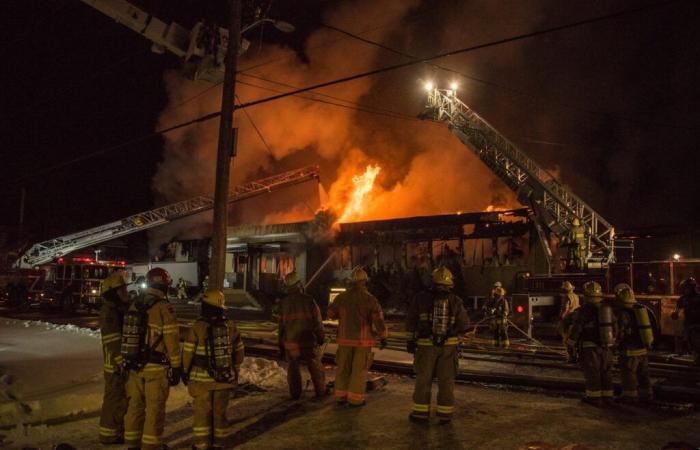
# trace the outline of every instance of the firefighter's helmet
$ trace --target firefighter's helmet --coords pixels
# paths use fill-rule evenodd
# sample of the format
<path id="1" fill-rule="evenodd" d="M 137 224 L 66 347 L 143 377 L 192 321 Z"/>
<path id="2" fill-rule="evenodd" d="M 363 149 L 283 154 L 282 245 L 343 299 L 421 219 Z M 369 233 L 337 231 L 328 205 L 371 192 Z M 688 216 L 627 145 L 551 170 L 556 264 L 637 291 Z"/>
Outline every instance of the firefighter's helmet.
<path id="1" fill-rule="evenodd" d="M 575 226 L 580 226 L 580 222 L 579 218 L 575 217 L 572 220 L 572 225 Z"/>
<path id="2" fill-rule="evenodd" d="M 502 287 L 496 287 L 494 290 L 494 295 L 497 297 L 501 297 L 506 295 L 506 290 Z"/>
<path id="3" fill-rule="evenodd" d="M 367 282 L 369 278 L 367 273 L 363 268 L 362 266 L 358 266 L 353 269 L 353 270 L 351 274 L 351 281 L 354 283 Z"/>
<path id="4" fill-rule="evenodd" d="M 301 283 L 301 279 L 296 271 L 292 271 L 285 276 L 285 284 L 287 287 L 291 287 L 295 286 L 300 283 Z"/>
<path id="5" fill-rule="evenodd" d="M 452 287 L 454 284 L 453 279 L 453 275 L 450 270 L 443 266 L 442 266 L 435 269 L 432 273 L 432 281 L 434 285 L 441 286 L 445 286 Z"/>
<path id="6" fill-rule="evenodd" d="M 603 296 L 602 288 L 599 283 L 594 281 L 590 281 L 585 283 L 583 287 L 583 294 L 586 300 L 587 301 L 593 303 L 597 303 L 601 301 Z"/>
<path id="7" fill-rule="evenodd" d="M 166 288 L 172 284 L 172 279 L 169 273 L 164 269 L 157 267 L 148 271 L 146 275 L 146 280 L 149 287 L 156 287 L 158 286 Z"/>
<path id="8" fill-rule="evenodd" d="M 502 287 L 502 283 L 500 281 L 496 281 L 495 283 L 494 281 L 493 288 L 498 288 Z"/>
<path id="9" fill-rule="evenodd" d="M 202 298 L 202 302 L 218 308 L 223 308 L 225 300 L 224 296 L 223 291 L 219 290 L 207 290 L 204 294 Z"/>
<path id="10" fill-rule="evenodd" d="M 687 295 L 692 295 L 693 293 L 697 293 L 697 282 L 694 277 L 690 277 L 685 279 L 680 283 L 679 288 L 682 294 Z"/>
<path id="11" fill-rule="evenodd" d="M 575 289 L 571 282 L 567 281 L 564 281 L 561 286 L 561 289 L 566 292 L 573 292 Z"/>
<path id="12" fill-rule="evenodd" d="M 627 289 L 631 290 L 631 286 L 629 284 L 625 283 L 619 283 L 614 287 L 613 291 L 615 294 L 616 295 L 621 291 L 625 289 Z"/>
<path id="13" fill-rule="evenodd" d="M 636 299 L 633 290 L 627 285 L 615 290 L 615 294 L 618 300 L 626 304 L 631 304 L 636 303 Z"/>
<path id="14" fill-rule="evenodd" d="M 124 274 L 120 271 L 114 271 L 106 278 L 101 281 L 101 293 L 105 293 L 109 291 L 126 285 L 127 283 L 125 279 Z"/>

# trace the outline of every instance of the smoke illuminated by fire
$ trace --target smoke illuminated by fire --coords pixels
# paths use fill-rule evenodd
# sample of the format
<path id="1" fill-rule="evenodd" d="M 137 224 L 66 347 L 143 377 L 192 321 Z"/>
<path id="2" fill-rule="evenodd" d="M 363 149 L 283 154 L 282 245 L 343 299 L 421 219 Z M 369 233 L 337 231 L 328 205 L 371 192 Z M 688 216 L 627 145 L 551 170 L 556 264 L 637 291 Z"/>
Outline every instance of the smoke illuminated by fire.
<path id="1" fill-rule="evenodd" d="M 490 204 L 507 207 L 518 205 L 514 197 L 492 173 L 442 125 L 431 122 L 397 118 L 352 107 L 339 107 L 323 96 L 337 97 L 344 104 L 366 104 L 376 108 L 385 103 L 407 116 L 416 116 L 424 102 L 424 91 L 413 82 L 425 76 L 421 67 L 381 77 L 368 77 L 310 93 L 309 98 L 289 97 L 237 112 L 234 121 L 239 130 L 238 151 L 231 175 L 232 185 L 311 164 L 320 165 L 322 190 L 329 198 L 320 198 L 316 189 L 287 188 L 235 207 L 229 216 L 231 223 L 278 223 L 311 220 L 319 207 L 329 209 L 343 222 L 450 213 L 457 210 L 478 211 Z M 297 51 L 269 43 L 241 57 L 237 93 L 241 102 L 255 101 L 290 88 L 308 86 L 404 60 L 379 48 L 343 38 L 331 30 L 320 28 L 309 35 L 305 42 L 304 59 L 300 59 Z M 153 181 L 154 194 L 159 203 L 176 201 L 199 195 L 211 196 L 219 125 L 212 121 L 173 131 L 165 136 L 165 152 Z M 350 0 L 345 2 L 330 2 L 324 13 L 324 21 L 407 52 L 416 52 L 412 29 L 420 30 L 416 21 L 409 29 L 403 21 L 425 2 L 418 0 Z M 186 81 L 179 73 L 166 74 L 169 104 L 160 118 L 159 129 L 220 109 L 221 90 L 211 90 L 209 83 Z M 153 241 L 165 242 L 176 236 L 181 238 L 210 233 L 211 215 L 199 215 L 187 222 L 187 228 L 175 222 L 150 233 Z M 444 32 L 434 45 L 440 48 L 452 48 L 480 35 L 477 30 L 466 32 L 461 21 L 457 27 Z M 358 24 L 358 11 L 362 11 L 362 22 Z"/>
<path id="2" fill-rule="evenodd" d="M 368 165 L 364 173 L 360 175 L 353 176 L 352 181 L 354 188 L 349 200 L 341 216 L 339 218 L 337 222 L 344 223 L 359 219 L 367 207 L 367 197 L 373 188 L 375 179 L 381 170 L 381 167 L 377 165 Z"/>

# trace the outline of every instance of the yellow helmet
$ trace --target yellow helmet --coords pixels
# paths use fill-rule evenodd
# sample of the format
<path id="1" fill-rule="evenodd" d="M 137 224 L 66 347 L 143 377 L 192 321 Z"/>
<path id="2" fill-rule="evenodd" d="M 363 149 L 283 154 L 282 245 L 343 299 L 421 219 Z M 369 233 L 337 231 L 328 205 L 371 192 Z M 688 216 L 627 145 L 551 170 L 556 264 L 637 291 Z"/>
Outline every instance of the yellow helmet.
<path id="1" fill-rule="evenodd" d="M 285 280 L 285 285 L 288 287 L 292 287 L 302 282 L 299 276 L 295 270 L 286 275 Z"/>
<path id="2" fill-rule="evenodd" d="M 572 225 L 575 226 L 580 226 L 580 222 L 579 218 L 575 217 L 574 217 L 572 221 Z"/>
<path id="3" fill-rule="evenodd" d="M 435 285 L 448 286 L 453 286 L 454 284 L 453 280 L 453 276 L 450 270 L 443 266 L 436 268 L 432 273 L 432 281 Z"/>
<path id="4" fill-rule="evenodd" d="M 494 292 L 495 295 L 501 297 L 499 296 L 504 296 L 506 295 L 506 291 L 504 288 L 500 287 L 496 287 L 493 292 Z"/>
<path id="5" fill-rule="evenodd" d="M 110 290 L 118 288 L 127 284 L 123 272 L 119 271 L 114 271 L 106 278 L 101 281 L 101 292 L 104 293 Z"/>
<path id="6" fill-rule="evenodd" d="M 358 266 L 353 269 L 351 276 L 351 281 L 355 283 L 360 282 L 364 282 L 368 281 L 369 278 L 367 273 L 363 268 L 362 266 Z"/>
<path id="7" fill-rule="evenodd" d="M 502 287 L 502 283 L 500 281 L 496 281 L 495 283 L 494 281 L 493 288 L 498 288 Z"/>
<path id="8" fill-rule="evenodd" d="M 572 292 L 576 289 L 575 288 L 569 281 L 564 281 L 561 286 L 561 289 L 567 292 Z"/>
<path id="9" fill-rule="evenodd" d="M 634 293 L 631 288 L 627 285 L 624 287 L 619 288 L 621 289 L 616 289 L 615 294 L 618 300 L 625 304 L 632 304 L 636 303 L 636 299 Z"/>
<path id="10" fill-rule="evenodd" d="M 202 302 L 218 308 L 223 308 L 225 299 L 224 296 L 223 291 L 219 290 L 207 290 L 204 294 L 202 298 Z"/>
<path id="11" fill-rule="evenodd" d="M 592 281 L 588 281 L 590 282 L 585 283 L 583 287 L 583 294 L 586 300 L 592 303 L 597 303 L 601 301 L 603 296 L 602 288 L 599 283 Z"/>

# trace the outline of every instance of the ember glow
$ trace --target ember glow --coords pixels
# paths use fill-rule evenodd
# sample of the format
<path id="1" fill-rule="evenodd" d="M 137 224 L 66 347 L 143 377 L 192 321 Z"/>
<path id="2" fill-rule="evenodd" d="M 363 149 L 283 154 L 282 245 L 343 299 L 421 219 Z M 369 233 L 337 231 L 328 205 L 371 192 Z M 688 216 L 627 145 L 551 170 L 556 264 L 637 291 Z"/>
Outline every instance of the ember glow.
<path id="1" fill-rule="evenodd" d="M 353 176 L 353 190 L 342 214 L 337 221 L 343 223 L 356 220 L 362 216 L 367 207 L 367 197 L 373 188 L 375 180 L 382 168 L 377 165 L 368 165 L 364 173 L 360 175 Z"/>

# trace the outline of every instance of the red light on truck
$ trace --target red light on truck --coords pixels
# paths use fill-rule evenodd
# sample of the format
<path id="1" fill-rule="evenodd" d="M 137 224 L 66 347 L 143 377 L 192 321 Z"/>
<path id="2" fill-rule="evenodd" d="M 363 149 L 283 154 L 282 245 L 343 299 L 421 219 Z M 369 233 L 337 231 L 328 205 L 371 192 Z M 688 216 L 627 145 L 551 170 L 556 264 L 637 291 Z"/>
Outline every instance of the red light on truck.
<path id="1" fill-rule="evenodd" d="M 516 308 L 517 313 L 523 313 L 524 311 L 524 307 L 522 305 L 518 305 Z"/>

